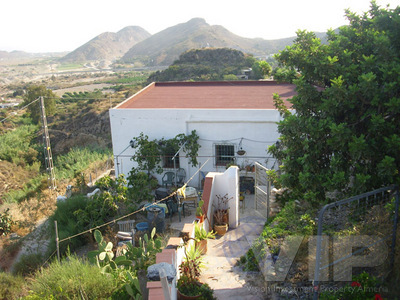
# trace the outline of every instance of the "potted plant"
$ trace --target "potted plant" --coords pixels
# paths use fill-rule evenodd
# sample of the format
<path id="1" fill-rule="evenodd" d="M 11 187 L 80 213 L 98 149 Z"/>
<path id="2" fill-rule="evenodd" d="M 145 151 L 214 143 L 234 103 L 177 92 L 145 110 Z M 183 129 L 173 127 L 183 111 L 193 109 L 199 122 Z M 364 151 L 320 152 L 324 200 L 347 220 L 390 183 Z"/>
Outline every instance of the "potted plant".
<path id="1" fill-rule="evenodd" d="M 215 238 L 215 234 L 213 231 L 207 232 L 202 225 L 203 224 L 196 223 L 195 226 L 195 237 L 196 245 L 201 253 L 203 255 L 207 253 L 207 246 L 208 240 L 209 238 L 213 239 Z"/>
<path id="2" fill-rule="evenodd" d="M 228 194 L 223 195 L 225 196 L 216 195 L 217 202 L 213 203 L 214 209 L 214 229 L 218 235 L 224 235 L 228 229 L 229 219 L 229 209 L 228 202 L 234 197 L 228 198 Z"/>
<path id="3" fill-rule="evenodd" d="M 200 200 L 197 207 L 196 208 L 196 219 L 200 220 L 199 221 L 199 223 L 203 223 L 204 221 L 204 216 L 205 218 L 203 211 L 202 206 L 203 208 L 204 202 L 204 200 Z"/>
<path id="4" fill-rule="evenodd" d="M 185 256 L 179 268 L 180 276 L 177 283 L 178 293 L 178 300 L 203 299 L 215 299 L 213 295 L 213 291 L 207 284 L 199 282 L 199 278 L 201 274 L 201 270 L 203 266 L 203 259 L 199 250 L 195 245 L 194 245 L 187 250 L 184 248 L 185 252 Z"/>

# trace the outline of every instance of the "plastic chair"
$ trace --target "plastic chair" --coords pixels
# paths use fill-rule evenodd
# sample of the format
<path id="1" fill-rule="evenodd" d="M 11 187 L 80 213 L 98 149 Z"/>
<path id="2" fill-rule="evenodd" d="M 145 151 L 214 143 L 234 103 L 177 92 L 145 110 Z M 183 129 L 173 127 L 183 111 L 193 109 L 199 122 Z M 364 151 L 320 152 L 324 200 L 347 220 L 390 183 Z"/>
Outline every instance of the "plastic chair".
<path id="1" fill-rule="evenodd" d="M 175 176 L 174 172 L 167 172 L 163 175 L 162 180 L 162 185 L 166 187 L 167 189 L 168 184 L 172 186 L 174 185 L 174 182 Z"/>
<path id="2" fill-rule="evenodd" d="M 184 183 L 184 181 L 186 177 L 186 173 L 185 169 L 181 168 L 180 167 L 177 171 L 176 175 L 177 179 L 177 184 L 179 184 L 183 185 Z"/>

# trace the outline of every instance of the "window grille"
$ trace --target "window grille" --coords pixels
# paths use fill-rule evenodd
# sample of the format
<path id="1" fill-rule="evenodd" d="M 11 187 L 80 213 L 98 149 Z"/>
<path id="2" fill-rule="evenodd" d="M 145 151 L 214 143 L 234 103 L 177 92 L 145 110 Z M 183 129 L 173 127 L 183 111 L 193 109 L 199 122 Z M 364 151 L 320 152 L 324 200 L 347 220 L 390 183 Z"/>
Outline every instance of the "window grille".
<path id="1" fill-rule="evenodd" d="M 175 154 L 176 153 L 170 154 L 170 153 L 163 156 L 163 168 L 180 168 L 180 166 L 179 155 L 176 155 L 176 156 L 173 161 L 173 159 L 172 159 Z M 175 159 L 175 164 L 174 166 L 174 161 Z"/>
<path id="2" fill-rule="evenodd" d="M 234 162 L 235 156 L 234 145 L 228 144 L 218 144 L 220 145 L 215 145 L 215 165 L 218 166 L 225 166 L 230 163 Z"/>

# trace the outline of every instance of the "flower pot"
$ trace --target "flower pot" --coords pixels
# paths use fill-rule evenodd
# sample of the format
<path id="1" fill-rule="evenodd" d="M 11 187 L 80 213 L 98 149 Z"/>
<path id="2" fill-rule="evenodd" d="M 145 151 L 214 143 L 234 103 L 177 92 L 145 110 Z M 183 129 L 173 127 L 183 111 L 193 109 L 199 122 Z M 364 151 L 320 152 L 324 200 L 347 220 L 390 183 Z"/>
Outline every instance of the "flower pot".
<path id="1" fill-rule="evenodd" d="M 228 224 L 224 224 L 220 225 L 215 224 L 214 226 L 214 230 L 217 234 L 218 235 L 222 236 L 227 232 L 228 228 Z"/>
<path id="2" fill-rule="evenodd" d="M 207 246 L 208 240 L 206 239 L 202 240 L 201 240 L 197 242 L 196 243 L 197 246 L 202 255 L 206 254 L 207 252 Z"/>
<path id="3" fill-rule="evenodd" d="M 178 295 L 177 299 L 180 300 L 190 300 L 197 299 L 201 297 L 201 295 L 191 296 L 187 296 L 183 294 L 179 291 L 179 288 L 177 291 L 177 297 Z"/>
<path id="4" fill-rule="evenodd" d="M 201 294 L 193 296 L 188 296 L 182 293 L 179 289 L 178 287 L 177 292 L 177 299 L 180 300 L 191 300 L 200 298 L 202 296 Z M 202 284 L 203 283 L 197 282 L 196 281 L 196 285 L 201 286 Z"/>

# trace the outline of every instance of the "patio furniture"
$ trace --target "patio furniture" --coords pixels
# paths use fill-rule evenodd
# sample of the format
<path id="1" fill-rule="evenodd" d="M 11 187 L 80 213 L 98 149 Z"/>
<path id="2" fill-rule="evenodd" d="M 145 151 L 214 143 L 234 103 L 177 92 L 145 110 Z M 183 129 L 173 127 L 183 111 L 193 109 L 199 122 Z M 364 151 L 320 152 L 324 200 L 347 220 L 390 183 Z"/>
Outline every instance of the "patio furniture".
<path id="1" fill-rule="evenodd" d="M 198 199 L 198 194 L 196 189 L 192 187 L 186 187 L 185 190 L 185 196 L 178 195 L 179 204 L 182 208 L 184 216 L 185 216 L 184 211 L 184 207 L 189 205 L 189 203 L 195 208 L 197 207 Z"/>
<path id="2" fill-rule="evenodd" d="M 131 242 L 134 247 L 135 233 L 135 220 L 127 220 L 125 221 L 119 221 L 117 222 L 119 229 L 116 236 L 122 243 Z"/>
<path id="3" fill-rule="evenodd" d="M 162 178 L 162 183 L 163 187 L 165 184 L 165 189 L 166 187 L 167 189 L 168 185 L 174 186 L 175 173 L 173 172 L 168 171 L 167 173 L 166 171 Z"/>
<path id="4" fill-rule="evenodd" d="M 185 169 L 181 168 L 179 168 L 176 173 L 177 184 L 182 185 L 183 185 L 186 177 L 186 173 Z"/>
<path id="5" fill-rule="evenodd" d="M 174 196 L 169 196 L 171 193 L 169 189 L 165 188 L 157 188 L 155 191 L 155 199 L 156 201 L 165 199 L 158 204 L 162 206 L 165 205 L 166 207 L 166 213 L 170 218 L 171 223 L 172 221 L 172 217 L 174 213 L 178 211 L 178 204 Z"/>

